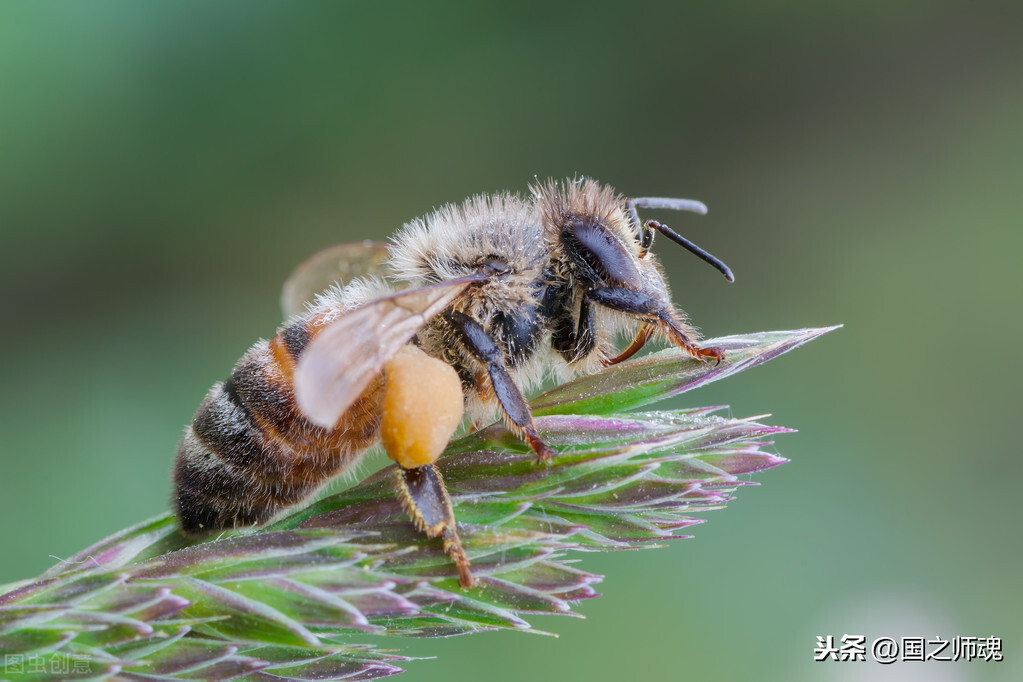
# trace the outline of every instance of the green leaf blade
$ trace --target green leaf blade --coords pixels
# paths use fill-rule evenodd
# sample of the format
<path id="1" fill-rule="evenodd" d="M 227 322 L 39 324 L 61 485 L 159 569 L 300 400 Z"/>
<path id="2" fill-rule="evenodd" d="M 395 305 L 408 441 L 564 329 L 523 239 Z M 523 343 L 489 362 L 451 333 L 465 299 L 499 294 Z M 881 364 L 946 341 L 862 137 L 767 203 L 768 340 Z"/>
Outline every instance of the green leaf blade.
<path id="1" fill-rule="evenodd" d="M 647 549 L 681 537 L 703 521 L 703 513 L 723 507 L 752 475 L 788 461 L 769 451 L 773 438 L 791 429 L 719 416 L 720 407 L 642 412 L 627 411 L 757 366 L 835 328 L 822 328 L 729 337 L 706 342 L 726 349 L 720 366 L 691 360 L 670 349 L 555 387 L 532 401 L 538 432 L 559 454 L 546 466 L 498 424 L 452 442 L 438 464 L 448 486 L 463 543 L 479 586 L 464 590 L 441 543 L 415 531 L 394 494 L 392 466 L 357 485 L 289 513 L 268 526 L 198 543 L 182 535 L 170 513 L 146 521 L 92 545 L 38 577 L 0 594 L 0 651 L 24 654 L 53 665 L 76 666 L 98 680 L 129 674 L 151 679 L 371 679 L 395 674 L 411 659 L 356 641 L 365 632 L 400 637 L 438 637 L 504 628 L 546 635 L 531 624 L 538 615 L 576 615 L 576 603 L 595 597 L 600 577 L 572 563 L 577 552 Z"/>
<path id="2" fill-rule="evenodd" d="M 723 337 L 704 341 L 702 346 L 722 348 L 726 356 L 719 364 L 682 355 L 678 349 L 670 348 L 634 361 L 618 365 L 554 388 L 536 397 L 530 404 L 534 415 L 563 414 L 607 414 L 652 403 L 727 377 L 764 363 L 840 327 L 838 326 L 771 332 Z"/>

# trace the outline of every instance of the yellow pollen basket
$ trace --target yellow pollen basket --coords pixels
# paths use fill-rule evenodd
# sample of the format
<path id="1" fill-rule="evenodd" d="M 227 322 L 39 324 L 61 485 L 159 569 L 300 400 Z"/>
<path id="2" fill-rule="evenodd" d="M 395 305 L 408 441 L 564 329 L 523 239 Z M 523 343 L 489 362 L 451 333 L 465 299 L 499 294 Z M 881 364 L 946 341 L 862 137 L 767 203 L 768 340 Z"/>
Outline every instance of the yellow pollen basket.
<path id="1" fill-rule="evenodd" d="M 410 344 L 403 347 L 385 366 L 386 386 L 381 417 L 381 437 L 387 456 L 408 470 L 435 462 L 443 451 L 462 420 L 464 401 L 461 382 L 456 371 L 448 364 L 429 356 L 417 347 Z"/>

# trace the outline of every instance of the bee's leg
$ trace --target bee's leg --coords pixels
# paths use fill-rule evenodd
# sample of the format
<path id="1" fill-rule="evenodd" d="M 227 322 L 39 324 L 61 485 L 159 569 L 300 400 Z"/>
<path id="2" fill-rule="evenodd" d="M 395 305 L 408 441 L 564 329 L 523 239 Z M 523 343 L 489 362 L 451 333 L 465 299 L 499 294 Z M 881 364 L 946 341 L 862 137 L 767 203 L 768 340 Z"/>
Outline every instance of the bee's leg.
<path id="1" fill-rule="evenodd" d="M 605 360 L 602 364 L 606 367 L 614 365 L 629 359 L 647 343 L 653 335 L 655 327 L 647 322 L 640 330 L 631 344 L 617 356 L 613 358 Z"/>
<path id="2" fill-rule="evenodd" d="M 552 339 L 552 345 L 570 363 L 588 355 L 594 350 L 597 341 L 595 320 L 590 298 L 584 296 L 580 304 L 578 320 L 573 321 L 570 315 L 565 315 L 560 325 L 556 326 Z M 641 349 L 652 336 L 654 329 L 650 324 L 645 324 L 628 348 L 614 358 L 604 359 L 601 364 L 606 367 L 625 361 Z"/>
<path id="3" fill-rule="evenodd" d="M 672 343 L 697 359 L 712 359 L 719 363 L 725 355 L 720 348 L 700 348 L 693 343 L 689 336 L 690 331 L 669 307 L 656 298 L 643 292 L 621 287 L 602 287 L 588 290 L 584 296 L 584 300 L 588 299 L 593 302 L 617 311 L 641 317 L 654 324 L 661 329 Z"/>
<path id="4" fill-rule="evenodd" d="M 530 410 L 522 393 L 511 378 L 505 366 L 503 354 L 497 344 L 480 324 L 469 316 L 457 311 L 444 312 L 444 319 L 455 333 L 463 348 L 486 368 L 504 419 L 512 431 L 520 438 L 525 441 L 542 461 L 548 462 L 554 451 L 541 440 L 535 428 Z"/>
<path id="5" fill-rule="evenodd" d="M 459 581 L 462 588 L 471 588 L 476 582 L 470 571 L 470 565 L 458 534 L 450 499 L 440 472 L 433 464 L 407 469 L 399 466 L 396 481 L 399 498 L 403 507 L 411 518 L 417 530 L 426 534 L 430 538 L 442 538 L 444 550 L 456 564 L 459 574 Z"/>
<path id="6" fill-rule="evenodd" d="M 595 347 L 596 339 L 592 310 L 589 301 L 584 298 L 581 302 L 578 319 L 573 318 L 569 306 L 564 307 L 560 315 L 552 321 L 552 347 L 570 363 L 589 355 Z"/>

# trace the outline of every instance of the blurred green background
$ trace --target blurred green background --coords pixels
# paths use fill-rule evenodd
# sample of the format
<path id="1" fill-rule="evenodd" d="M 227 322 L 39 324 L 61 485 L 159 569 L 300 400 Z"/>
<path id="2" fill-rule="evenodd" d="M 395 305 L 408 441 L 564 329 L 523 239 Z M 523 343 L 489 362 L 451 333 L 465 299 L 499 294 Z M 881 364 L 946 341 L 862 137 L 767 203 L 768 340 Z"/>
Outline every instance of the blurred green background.
<path id="1" fill-rule="evenodd" d="M 669 223 L 727 261 L 738 274 L 734 286 L 682 250 L 659 242 L 677 300 L 708 335 L 844 323 L 847 327 L 761 369 L 683 396 L 677 405 L 730 404 L 736 417 L 771 412 L 770 422 L 799 428 L 775 447 L 793 462 L 764 474 L 689 540 L 655 552 L 582 557 L 587 568 L 605 573 L 604 597 L 580 606 L 587 619 L 540 619 L 559 639 L 507 633 L 404 643 L 406 653 L 440 658 L 411 664 L 409 679 L 766 680 L 875 679 L 1023 680 L 1021 456 L 1018 449 L 1023 231 L 1023 38 L 1020 4 L 874 1 L 836 5 L 797 0 L 783 3 L 461 3 L 14 3 L 0 3 L 0 285 L 2 291 L 0 583 L 32 576 L 98 538 L 167 509 L 168 472 L 181 431 L 211 383 L 221 380 L 251 341 L 276 329 L 279 287 L 294 264 L 328 243 L 388 235 L 404 221 L 475 192 L 525 188 L 535 176 L 591 175 L 631 195 L 693 196 L 711 205 L 709 216 L 664 215 Z M 1004 663 L 813 664 L 817 634 L 1002 636 Z"/>

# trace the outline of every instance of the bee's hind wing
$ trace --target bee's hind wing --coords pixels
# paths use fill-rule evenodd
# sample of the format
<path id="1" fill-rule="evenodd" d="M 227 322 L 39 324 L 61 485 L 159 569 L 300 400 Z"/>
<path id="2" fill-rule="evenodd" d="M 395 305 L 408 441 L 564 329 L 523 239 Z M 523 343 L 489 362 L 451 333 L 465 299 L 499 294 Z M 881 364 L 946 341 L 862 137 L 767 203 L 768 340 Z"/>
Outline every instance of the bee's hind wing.
<path id="1" fill-rule="evenodd" d="M 382 242 L 366 240 L 361 242 L 337 244 L 318 251 L 297 266 L 286 281 L 281 294 L 281 303 L 285 319 L 305 311 L 307 303 L 312 302 L 316 296 L 335 284 L 343 285 L 356 278 L 371 276 L 385 277 L 388 273 L 387 260 L 389 256 L 387 245 Z"/>
<path id="2" fill-rule="evenodd" d="M 372 301 L 347 312 L 316 334 L 302 354 L 294 375 L 295 396 L 299 408 L 310 421 L 326 428 L 333 428 L 341 417 L 382 371 L 385 364 L 430 319 L 445 308 L 472 284 L 486 279 L 486 275 L 471 275 L 421 288 L 401 292 Z"/>

